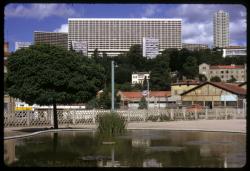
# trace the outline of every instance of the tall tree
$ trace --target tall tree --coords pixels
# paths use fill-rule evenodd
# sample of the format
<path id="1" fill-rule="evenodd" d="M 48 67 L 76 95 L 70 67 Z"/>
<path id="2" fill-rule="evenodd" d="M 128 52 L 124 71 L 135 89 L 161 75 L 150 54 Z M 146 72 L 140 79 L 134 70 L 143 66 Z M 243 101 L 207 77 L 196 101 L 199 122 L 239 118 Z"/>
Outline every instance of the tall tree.
<path id="1" fill-rule="evenodd" d="M 186 61 L 183 65 L 183 74 L 188 78 L 194 79 L 194 77 L 198 76 L 198 66 L 196 58 L 192 56 L 189 56 Z"/>
<path id="2" fill-rule="evenodd" d="M 31 105 L 33 104 L 46 105 L 53 105 L 54 121 L 54 128 L 58 128 L 56 105 L 60 104 L 83 103 L 91 99 L 103 86 L 104 74 L 103 76 L 104 68 L 93 62 L 93 60 L 74 52 L 65 50 L 58 47 L 42 44 L 38 45 L 33 45 L 26 49 L 22 49 L 11 55 L 8 60 L 8 71 L 6 83 L 9 95 L 22 100 Z"/>

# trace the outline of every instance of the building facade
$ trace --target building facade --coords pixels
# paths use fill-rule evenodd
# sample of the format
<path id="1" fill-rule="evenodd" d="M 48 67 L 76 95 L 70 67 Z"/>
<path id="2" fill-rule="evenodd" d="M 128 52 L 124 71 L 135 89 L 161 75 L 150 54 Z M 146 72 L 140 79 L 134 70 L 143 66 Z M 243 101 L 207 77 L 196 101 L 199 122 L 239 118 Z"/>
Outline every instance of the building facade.
<path id="1" fill-rule="evenodd" d="M 147 19 L 141 18 L 69 18 L 68 21 L 69 30 L 68 43 L 68 48 L 70 48 L 72 41 L 87 41 L 88 45 L 88 53 L 90 57 L 93 53 L 96 48 L 100 52 L 104 52 L 110 56 L 114 56 L 124 52 L 127 52 L 132 45 L 138 44 L 142 44 L 143 37 L 152 37 L 156 39 L 159 39 L 160 51 L 162 51 L 167 48 L 173 48 L 182 49 L 181 39 L 182 21 L 181 19 L 163 19 L 151 18 L 153 19 L 145 18 Z"/>
<path id="2" fill-rule="evenodd" d="M 80 52 L 81 53 L 85 56 L 89 55 L 88 54 L 88 46 L 86 41 L 72 41 L 72 49 L 76 51 L 76 52 Z"/>
<path id="3" fill-rule="evenodd" d="M 187 105 L 187 106 L 195 104 L 200 104 L 198 105 L 206 106 L 211 108 L 218 107 L 231 107 L 242 108 L 246 105 L 243 104 L 246 102 L 246 89 L 245 89 L 241 87 L 236 84 L 225 83 L 221 82 L 206 82 L 204 83 L 199 85 L 181 94 L 182 102 L 183 105 Z"/>
<path id="4" fill-rule="evenodd" d="M 211 78 L 216 76 L 220 77 L 221 81 L 225 82 L 229 80 L 233 77 L 234 78 L 239 82 L 245 82 L 247 78 L 247 68 L 246 64 L 244 65 L 233 65 L 235 64 L 227 65 L 209 65 L 205 63 L 199 65 L 199 74 L 202 74 L 206 76 L 208 81 L 210 81 Z"/>
<path id="5" fill-rule="evenodd" d="M 159 39 L 149 38 L 143 37 L 143 56 L 151 59 L 156 57 L 159 53 Z"/>
<path id="6" fill-rule="evenodd" d="M 246 48 L 247 47 L 235 46 L 228 46 L 230 47 L 223 48 L 223 52 L 222 57 L 224 57 L 224 58 L 228 56 L 245 56 L 247 55 Z"/>
<path id="7" fill-rule="evenodd" d="M 47 32 L 39 31 L 35 31 L 34 34 L 34 43 L 37 44 L 42 43 L 56 46 L 61 47 L 67 49 L 68 49 L 68 33 L 54 32 Z"/>
<path id="8" fill-rule="evenodd" d="M 132 77 L 131 81 L 132 85 L 137 84 L 143 84 L 143 83 L 145 76 L 148 81 L 150 78 L 150 72 L 133 72 L 131 77 Z"/>
<path id="9" fill-rule="evenodd" d="M 168 98 L 170 97 L 171 93 L 170 91 L 151 91 L 150 90 L 149 95 L 144 96 L 148 104 L 149 108 L 166 108 L 168 105 Z M 120 108 L 125 109 L 138 109 L 140 100 L 143 96 L 143 93 L 141 92 L 126 92 L 120 91 L 116 94 L 119 95 L 121 97 L 121 101 Z"/>
<path id="10" fill-rule="evenodd" d="M 229 46 L 229 13 L 222 11 L 224 10 L 220 10 L 214 14 L 213 23 L 213 35 L 214 47 L 218 47 L 221 48 Z"/>
<path id="11" fill-rule="evenodd" d="M 196 44 L 186 43 L 182 43 L 182 48 L 184 48 L 192 51 L 196 50 L 207 49 L 209 48 L 207 44 Z"/>
<path id="12" fill-rule="evenodd" d="M 185 80 L 187 81 L 183 81 L 176 83 L 171 84 L 171 96 L 168 100 L 173 102 L 175 104 L 180 105 L 181 103 L 181 94 L 199 85 L 200 83 L 199 81 L 193 80 Z"/>
<path id="13" fill-rule="evenodd" d="M 31 44 L 32 46 L 32 42 L 15 42 L 15 51 L 16 51 L 22 48 L 28 48 Z"/>

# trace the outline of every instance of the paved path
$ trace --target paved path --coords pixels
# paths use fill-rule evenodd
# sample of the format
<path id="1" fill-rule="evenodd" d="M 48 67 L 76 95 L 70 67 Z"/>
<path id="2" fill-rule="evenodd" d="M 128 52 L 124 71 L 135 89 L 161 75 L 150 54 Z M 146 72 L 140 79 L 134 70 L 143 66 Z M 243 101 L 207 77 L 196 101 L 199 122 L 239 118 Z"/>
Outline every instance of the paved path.
<path id="1" fill-rule="evenodd" d="M 244 119 L 238 119 L 236 120 L 207 120 L 185 121 L 180 121 L 158 122 L 136 122 L 128 123 L 127 128 L 130 129 L 155 129 L 174 130 L 192 130 L 213 131 L 218 131 L 233 132 L 237 132 L 246 133 L 246 120 Z M 45 130 L 51 128 L 49 127 L 15 127 L 13 128 L 5 128 L 4 131 L 4 136 L 6 137 L 18 135 L 28 134 L 33 132 Z M 81 126 L 69 125 L 67 126 L 60 126 L 60 128 L 71 128 L 90 129 L 96 129 L 97 125 L 87 125 Z"/>

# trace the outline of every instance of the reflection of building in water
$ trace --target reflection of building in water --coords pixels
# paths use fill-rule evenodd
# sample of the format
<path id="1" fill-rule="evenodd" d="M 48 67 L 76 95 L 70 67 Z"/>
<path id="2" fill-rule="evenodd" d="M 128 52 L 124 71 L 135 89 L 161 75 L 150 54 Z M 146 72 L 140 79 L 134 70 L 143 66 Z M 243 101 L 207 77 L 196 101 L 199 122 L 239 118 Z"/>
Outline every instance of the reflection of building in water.
<path id="1" fill-rule="evenodd" d="M 15 141 L 13 140 L 5 140 L 4 143 L 4 160 L 5 164 L 10 165 L 8 164 L 12 164 L 15 160 L 16 162 L 15 149 Z"/>
<path id="2" fill-rule="evenodd" d="M 144 160 L 143 163 L 143 167 L 162 167 L 162 163 L 157 162 L 155 159 L 146 159 L 148 160 Z"/>
<path id="3" fill-rule="evenodd" d="M 151 143 L 150 139 L 132 139 L 132 147 L 149 147 Z"/>

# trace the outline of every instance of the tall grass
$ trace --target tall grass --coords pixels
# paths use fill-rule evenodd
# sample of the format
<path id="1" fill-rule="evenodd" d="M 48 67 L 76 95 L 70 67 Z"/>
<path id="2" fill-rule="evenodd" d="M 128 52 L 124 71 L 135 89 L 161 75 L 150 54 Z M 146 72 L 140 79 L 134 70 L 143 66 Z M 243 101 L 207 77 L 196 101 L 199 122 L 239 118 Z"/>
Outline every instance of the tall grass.
<path id="1" fill-rule="evenodd" d="M 126 122 L 124 118 L 120 116 L 116 113 L 106 113 L 102 115 L 99 115 L 97 119 L 98 124 L 98 128 L 97 129 L 98 133 L 104 136 L 112 136 L 121 135 L 126 132 Z"/>

